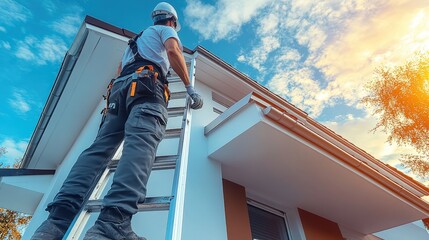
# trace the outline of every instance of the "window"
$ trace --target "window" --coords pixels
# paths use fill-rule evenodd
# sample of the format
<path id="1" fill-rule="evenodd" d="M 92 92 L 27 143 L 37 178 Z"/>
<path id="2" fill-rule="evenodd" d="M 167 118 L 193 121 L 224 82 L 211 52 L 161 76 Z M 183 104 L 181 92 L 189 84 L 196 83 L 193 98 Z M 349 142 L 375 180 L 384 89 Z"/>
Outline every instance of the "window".
<path id="1" fill-rule="evenodd" d="M 248 204 L 249 215 L 252 235 L 252 240 L 289 240 L 288 234 L 287 234 L 285 218 L 281 215 L 275 214 L 270 211 L 264 210 L 255 206 Z"/>
<path id="2" fill-rule="evenodd" d="M 227 109 L 234 104 L 234 102 L 225 96 L 213 91 L 212 93 L 213 107 L 213 112 L 214 112 L 220 115 L 221 114 Z"/>

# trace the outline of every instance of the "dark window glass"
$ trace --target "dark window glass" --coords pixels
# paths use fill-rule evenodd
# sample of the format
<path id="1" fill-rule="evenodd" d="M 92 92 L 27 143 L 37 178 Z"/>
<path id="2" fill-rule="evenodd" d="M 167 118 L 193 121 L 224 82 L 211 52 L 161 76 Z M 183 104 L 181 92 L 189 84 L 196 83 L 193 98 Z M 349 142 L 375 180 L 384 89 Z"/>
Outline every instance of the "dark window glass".
<path id="1" fill-rule="evenodd" d="M 289 240 L 284 219 L 283 217 L 277 215 L 261 209 L 253 206 L 252 205 L 248 205 L 252 237 L 253 240 Z"/>

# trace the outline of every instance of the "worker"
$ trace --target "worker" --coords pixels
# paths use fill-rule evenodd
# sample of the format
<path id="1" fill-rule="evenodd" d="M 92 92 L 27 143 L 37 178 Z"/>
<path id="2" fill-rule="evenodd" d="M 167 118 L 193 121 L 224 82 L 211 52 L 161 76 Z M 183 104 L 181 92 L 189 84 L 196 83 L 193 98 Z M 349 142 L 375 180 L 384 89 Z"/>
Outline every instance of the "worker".
<path id="1" fill-rule="evenodd" d="M 169 4 L 165 2 L 158 3 L 152 13 L 154 25 L 149 27 L 130 41 L 122 59 L 120 76 L 114 80 L 107 100 L 109 104 L 105 111 L 100 128 L 95 140 L 89 148 L 82 152 L 54 200 L 48 205 L 46 210 L 50 213 L 48 219 L 41 224 L 31 239 L 36 240 L 45 240 L 62 239 L 76 215 L 81 208 L 91 186 L 93 186 L 97 175 L 105 168 L 117 149 L 118 145 L 124 140 L 122 155 L 115 173 L 111 187 L 104 199 L 102 209 L 94 226 L 87 231 L 84 239 L 123 239 L 132 240 L 145 238 L 137 236 L 131 228 L 131 218 L 138 210 L 138 204 L 146 198 L 146 186 L 155 158 L 157 146 L 164 136 L 168 117 L 166 108 L 169 96 L 166 77 L 170 65 L 183 82 L 189 95 L 192 99 L 191 108 L 198 109 L 202 107 L 204 101 L 191 85 L 188 71 L 182 51 L 183 47 L 177 33 L 181 28 L 176 10 Z"/>

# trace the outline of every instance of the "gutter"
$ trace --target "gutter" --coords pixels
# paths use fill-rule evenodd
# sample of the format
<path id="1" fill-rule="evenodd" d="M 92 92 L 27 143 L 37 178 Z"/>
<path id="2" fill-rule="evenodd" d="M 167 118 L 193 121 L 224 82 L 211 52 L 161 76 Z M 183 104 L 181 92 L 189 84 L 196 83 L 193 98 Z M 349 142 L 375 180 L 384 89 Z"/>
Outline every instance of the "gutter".
<path id="1" fill-rule="evenodd" d="M 85 23 L 83 23 L 72 45 L 66 54 L 64 58 L 60 69 L 43 110 L 36 126 L 35 130 L 32 135 L 27 148 L 25 152 L 19 168 L 28 168 L 30 162 L 50 120 L 52 115 L 55 110 L 61 95 L 67 84 L 70 77 L 72 71 L 75 65 L 80 54 L 86 39 L 88 35 L 88 31 Z"/>

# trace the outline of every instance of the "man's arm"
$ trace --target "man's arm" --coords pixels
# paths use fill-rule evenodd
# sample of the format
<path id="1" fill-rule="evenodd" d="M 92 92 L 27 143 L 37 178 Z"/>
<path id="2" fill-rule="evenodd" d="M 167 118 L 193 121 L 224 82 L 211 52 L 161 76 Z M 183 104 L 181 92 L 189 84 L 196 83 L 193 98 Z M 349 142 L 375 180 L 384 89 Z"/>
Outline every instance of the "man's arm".
<path id="1" fill-rule="evenodd" d="M 170 38 L 165 41 L 164 45 L 166 49 L 168 57 L 170 64 L 173 69 L 178 75 L 184 84 L 186 88 L 188 93 L 191 97 L 193 101 L 190 108 L 196 109 L 200 109 L 203 105 L 203 100 L 201 96 L 197 93 L 190 83 L 189 75 L 185 60 L 181 50 L 179 47 L 178 42 L 175 38 Z"/>
<path id="2" fill-rule="evenodd" d="M 169 38 L 164 43 L 167 53 L 170 64 L 173 69 L 178 75 L 184 84 L 186 86 L 190 85 L 190 81 L 188 72 L 185 60 L 181 50 L 179 47 L 177 40 L 174 38 Z"/>

